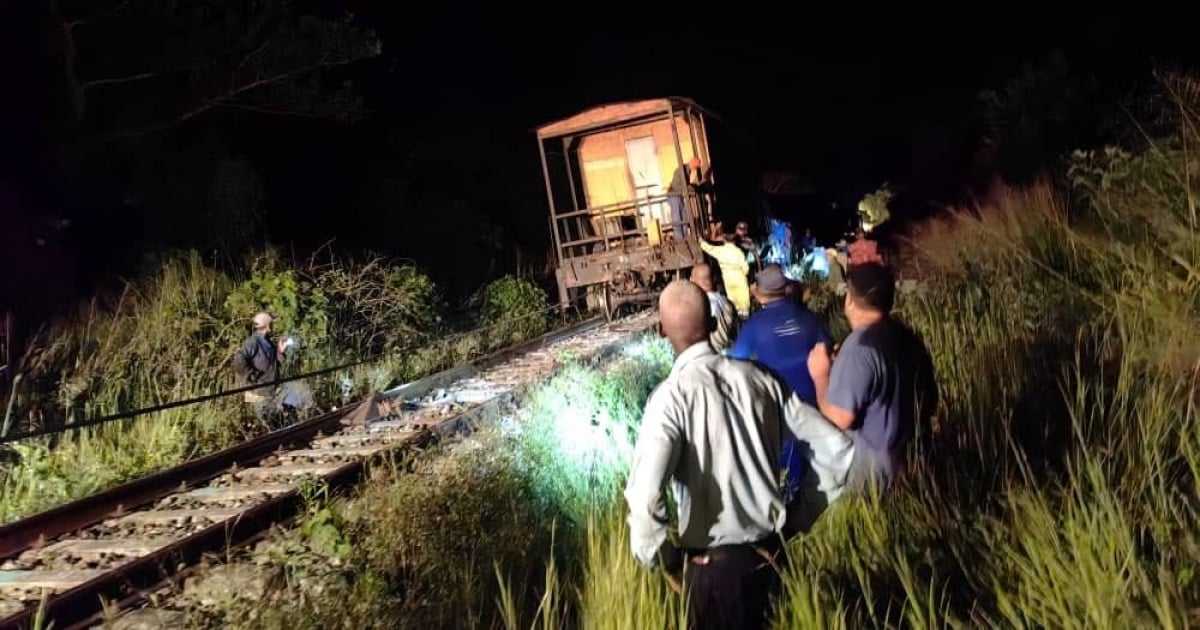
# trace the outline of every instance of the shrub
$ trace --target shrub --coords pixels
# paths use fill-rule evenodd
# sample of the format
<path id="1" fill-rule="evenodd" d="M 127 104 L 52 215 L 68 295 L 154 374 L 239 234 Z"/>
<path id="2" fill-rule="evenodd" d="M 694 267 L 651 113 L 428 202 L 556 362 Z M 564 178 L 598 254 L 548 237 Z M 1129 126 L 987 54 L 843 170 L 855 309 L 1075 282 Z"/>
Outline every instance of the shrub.
<path id="1" fill-rule="evenodd" d="M 363 263 L 351 261 L 333 262 L 313 269 L 313 276 L 330 301 L 331 334 L 338 349 L 355 357 L 373 356 L 426 343 L 441 329 L 444 305 L 432 280 L 411 265 L 397 265 L 376 256 Z"/>
<path id="2" fill-rule="evenodd" d="M 519 339 L 527 339 L 548 330 L 551 320 L 549 309 L 549 299 L 543 290 L 530 280 L 513 276 L 506 276 L 488 284 L 475 294 L 469 302 L 469 309 L 477 314 L 476 325 L 482 328 L 489 347 L 499 347 L 510 344 Z"/>
<path id="3" fill-rule="evenodd" d="M 330 339 L 328 306 L 329 301 L 324 291 L 297 269 L 286 265 L 273 249 L 254 257 L 249 266 L 251 274 L 231 292 L 224 303 L 229 321 L 247 322 L 240 332 L 249 334 L 248 319 L 260 311 L 268 311 L 274 319 L 273 329 L 277 335 L 294 337 L 299 343 L 296 350 L 288 352 L 288 362 L 294 372 L 305 372 L 329 366 L 341 356 L 328 345 Z"/>

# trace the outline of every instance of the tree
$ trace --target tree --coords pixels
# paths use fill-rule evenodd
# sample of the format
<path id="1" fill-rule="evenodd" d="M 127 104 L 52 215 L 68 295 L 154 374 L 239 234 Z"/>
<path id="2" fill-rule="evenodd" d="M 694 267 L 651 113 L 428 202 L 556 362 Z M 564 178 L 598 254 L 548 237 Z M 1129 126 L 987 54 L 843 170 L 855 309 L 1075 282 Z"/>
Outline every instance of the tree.
<path id="1" fill-rule="evenodd" d="M 236 252 L 263 235 L 265 187 L 254 166 L 240 153 L 234 140 L 251 136 L 261 125 L 244 124 L 261 116 L 346 121 L 361 115 L 364 106 L 339 68 L 380 54 L 381 42 L 373 32 L 355 25 L 352 16 L 327 16 L 299 10 L 292 0 L 112 0 L 98 11 L 91 0 L 48 0 L 55 31 L 65 96 L 59 128 L 61 167 L 72 182 L 104 195 L 119 192 L 127 207 L 136 207 L 148 248 L 187 246 Z"/>
<path id="2" fill-rule="evenodd" d="M 354 26 L 351 16 L 336 20 L 298 12 L 289 0 L 248 0 L 240 3 L 223 0 L 120 0 L 103 11 L 86 14 L 65 0 L 49 0 L 58 32 L 63 76 L 70 107 L 65 122 L 66 130 L 78 133 L 100 133 L 105 138 L 133 136 L 165 130 L 215 109 L 237 109 L 267 114 L 349 117 L 359 109 L 347 81 L 335 89 L 327 89 L 321 72 L 380 54 L 381 43 L 373 32 Z"/>
<path id="3" fill-rule="evenodd" d="M 1047 169 L 1062 169 L 1061 156 L 1078 147 L 1093 147 L 1140 137 L 1141 133 L 1130 134 L 1129 107 L 1138 99 L 1143 88 L 1135 78 L 1106 75 L 1102 82 L 1093 70 L 1074 64 L 1063 51 L 1053 50 L 1041 63 L 1029 64 L 997 89 L 985 90 L 980 95 L 985 133 L 985 145 L 990 147 L 1001 175 L 1009 183 L 1026 183 Z"/>
<path id="4" fill-rule="evenodd" d="M 858 212 L 865 229 L 870 229 L 887 221 L 890 216 L 889 206 L 894 196 L 889 184 L 885 182 L 878 190 L 865 196 L 858 206 Z"/>

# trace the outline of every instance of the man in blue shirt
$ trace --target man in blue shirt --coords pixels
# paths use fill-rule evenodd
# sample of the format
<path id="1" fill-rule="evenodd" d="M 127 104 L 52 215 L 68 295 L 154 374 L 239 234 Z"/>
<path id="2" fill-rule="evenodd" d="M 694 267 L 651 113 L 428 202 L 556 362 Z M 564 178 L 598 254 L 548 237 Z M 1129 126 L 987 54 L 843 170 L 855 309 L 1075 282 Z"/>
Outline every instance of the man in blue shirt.
<path id="1" fill-rule="evenodd" d="M 850 484 L 854 485 L 877 484 L 885 488 L 904 472 L 909 444 L 927 430 L 936 407 L 938 394 L 929 351 L 915 333 L 890 316 L 896 287 L 891 272 L 880 263 L 870 262 L 853 266 L 848 273 L 844 311 L 853 331 L 843 343 L 835 360 L 831 359 L 828 348 L 822 345 L 813 349 L 808 361 L 822 414 L 849 434 L 856 444 L 856 458 Z"/>
<path id="2" fill-rule="evenodd" d="M 788 281 L 778 264 L 768 264 L 757 276 L 752 292 L 762 308 L 751 316 L 743 326 L 733 346 L 727 353 L 732 358 L 757 361 L 773 371 L 807 403 L 816 405 L 816 391 L 807 363 L 810 352 L 820 343 L 828 344 L 829 340 L 816 315 L 787 296 Z M 793 517 L 800 497 L 807 464 L 802 448 L 793 440 L 785 439 L 781 451 L 781 466 L 786 473 L 783 495 L 789 509 L 789 524 L 796 525 L 798 516 Z"/>

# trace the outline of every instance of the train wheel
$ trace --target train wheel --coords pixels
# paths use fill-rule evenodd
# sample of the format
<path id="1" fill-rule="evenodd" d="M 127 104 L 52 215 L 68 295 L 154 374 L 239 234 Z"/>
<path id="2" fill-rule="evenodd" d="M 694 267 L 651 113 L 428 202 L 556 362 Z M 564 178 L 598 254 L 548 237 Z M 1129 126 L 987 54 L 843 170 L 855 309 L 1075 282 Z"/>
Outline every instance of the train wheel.
<path id="1" fill-rule="evenodd" d="M 606 320 L 610 322 L 616 318 L 618 307 L 614 304 L 613 295 L 613 291 L 610 285 L 605 285 L 599 289 L 598 295 L 600 306 L 603 310 Z"/>
<path id="2" fill-rule="evenodd" d="M 609 322 L 614 318 L 615 310 L 613 306 L 612 291 L 611 287 L 606 284 L 595 284 L 586 287 L 586 306 L 589 311 L 600 311 Z"/>

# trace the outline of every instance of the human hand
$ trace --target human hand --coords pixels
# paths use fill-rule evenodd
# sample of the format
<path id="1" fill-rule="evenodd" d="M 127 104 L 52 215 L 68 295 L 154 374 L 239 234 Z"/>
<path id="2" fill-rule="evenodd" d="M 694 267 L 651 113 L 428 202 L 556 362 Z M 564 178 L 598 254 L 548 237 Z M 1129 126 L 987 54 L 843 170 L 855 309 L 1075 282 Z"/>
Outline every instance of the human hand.
<path id="1" fill-rule="evenodd" d="M 823 380 L 828 379 L 831 369 L 832 358 L 828 348 L 825 343 L 817 343 L 810 352 L 807 363 L 811 377 L 815 380 Z"/>
<path id="2" fill-rule="evenodd" d="M 683 593 L 682 585 L 678 578 L 670 572 L 664 571 L 664 575 L 668 585 L 674 593 L 679 594 Z"/>

